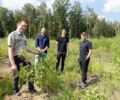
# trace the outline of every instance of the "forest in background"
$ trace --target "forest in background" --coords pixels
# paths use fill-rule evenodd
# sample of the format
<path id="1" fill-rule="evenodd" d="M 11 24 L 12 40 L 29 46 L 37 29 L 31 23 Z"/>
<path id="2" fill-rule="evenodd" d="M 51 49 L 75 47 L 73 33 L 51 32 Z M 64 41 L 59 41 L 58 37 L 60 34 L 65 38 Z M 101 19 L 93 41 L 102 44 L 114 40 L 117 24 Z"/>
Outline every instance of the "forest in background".
<path id="1" fill-rule="evenodd" d="M 46 4 L 44 3 L 43 3 L 36 7 L 35 8 L 32 4 L 28 3 L 24 5 L 23 6 L 21 10 L 12 11 L 6 8 L 0 7 L 0 37 L 4 37 L 6 36 L 12 31 L 16 29 L 16 22 L 21 19 L 25 19 L 27 21 L 28 25 L 26 36 L 29 38 L 35 38 L 40 31 L 41 27 L 42 27 L 46 26 L 48 35 L 52 38 L 56 38 L 61 32 L 61 31 L 63 28 L 67 29 L 67 31 L 69 35 L 70 38 L 77 38 L 81 32 L 85 31 L 90 35 L 88 36 L 96 38 L 103 37 L 113 37 L 119 34 L 120 32 L 120 22 L 115 21 L 113 22 L 109 21 L 104 18 L 99 18 L 97 14 L 94 11 L 94 9 L 87 7 L 86 10 L 83 10 L 79 1 L 75 1 L 73 5 L 72 3 L 71 5 L 70 0 L 55 0 L 54 4 L 53 4 L 51 9 L 48 9 Z"/>

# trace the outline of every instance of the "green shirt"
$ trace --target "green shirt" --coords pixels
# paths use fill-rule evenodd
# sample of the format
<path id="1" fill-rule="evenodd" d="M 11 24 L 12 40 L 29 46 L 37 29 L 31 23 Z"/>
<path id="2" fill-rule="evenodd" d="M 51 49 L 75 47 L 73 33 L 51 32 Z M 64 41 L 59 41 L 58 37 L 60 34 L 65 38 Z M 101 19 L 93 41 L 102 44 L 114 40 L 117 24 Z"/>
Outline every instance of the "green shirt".
<path id="1" fill-rule="evenodd" d="M 27 40 L 25 35 L 17 31 L 15 31 L 11 32 L 8 36 L 8 46 L 13 48 L 13 53 L 15 55 L 13 56 L 18 55 L 19 51 L 22 49 L 26 49 L 27 48 L 26 45 Z"/>

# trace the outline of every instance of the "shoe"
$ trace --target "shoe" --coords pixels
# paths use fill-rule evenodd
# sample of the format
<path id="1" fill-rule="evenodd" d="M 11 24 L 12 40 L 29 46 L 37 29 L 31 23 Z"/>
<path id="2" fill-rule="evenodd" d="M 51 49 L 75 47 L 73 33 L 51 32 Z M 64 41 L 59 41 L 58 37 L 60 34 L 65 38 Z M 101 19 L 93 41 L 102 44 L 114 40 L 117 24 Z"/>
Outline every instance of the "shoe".
<path id="1" fill-rule="evenodd" d="M 29 91 L 32 95 L 33 94 L 37 93 L 36 89 L 29 89 Z"/>
<path id="2" fill-rule="evenodd" d="M 85 84 L 87 83 L 83 83 L 83 82 L 79 84 L 82 89 L 85 89 L 87 85 Z"/>
<path id="3" fill-rule="evenodd" d="M 21 96 L 21 93 L 19 92 L 14 92 L 14 95 L 17 96 Z"/>

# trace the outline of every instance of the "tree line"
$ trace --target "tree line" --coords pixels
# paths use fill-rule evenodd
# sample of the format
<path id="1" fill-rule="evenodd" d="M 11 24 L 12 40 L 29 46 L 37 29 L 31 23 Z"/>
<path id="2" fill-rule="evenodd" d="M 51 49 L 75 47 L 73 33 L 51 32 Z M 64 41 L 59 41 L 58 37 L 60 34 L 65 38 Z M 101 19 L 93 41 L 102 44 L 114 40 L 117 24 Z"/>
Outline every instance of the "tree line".
<path id="1" fill-rule="evenodd" d="M 120 23 L 116 21 L 112 22 L 108 21 L 104 18 L 99 18 L 92 8 L 88 8 L 85 10 L 82 9 L 81 4 L 79 1 L 75 1 L 73 5 L 72 3 L 71 5 L 70 0 L 55 0 L 54 4 L 52 6 L 52 11 L 51 9 L 47 9 L 47 5 L 44 3 L 43 3 L 36 7 L 35 8 L 32 4 L 28 3 L 23 6 L 21 10 L 12 11 L 7 9 L 7 8 L 0 7 L 0 36 L 3 37 L 8 35 L 11 31 L 15 30 L 16 26 L 16 22 L 21 19 L 25 19 L 27 21 L 28 25 L 26 36 L 29 38 L 34 38 L 39 34 L 40 30 L 42 27 L 46 27 L 48 35 L 52 38 L 56 38 L 61 32 L 61 31 L 64 27 L 67 31 L 70 38 L 77 38 L 81 32 L 85 31 L 86 32 L 90 35 L 89 36 L 98 38 L 102 36 L 105 37 L 113 37 L 119 34 L 120 34 Z"/>

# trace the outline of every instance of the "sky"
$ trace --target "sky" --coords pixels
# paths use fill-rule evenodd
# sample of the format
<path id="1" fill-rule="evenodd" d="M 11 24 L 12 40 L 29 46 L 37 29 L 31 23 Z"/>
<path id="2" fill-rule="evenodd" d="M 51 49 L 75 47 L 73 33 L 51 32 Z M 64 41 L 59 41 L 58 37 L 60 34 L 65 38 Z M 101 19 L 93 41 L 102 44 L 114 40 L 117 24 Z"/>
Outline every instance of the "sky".
<path id="1" fill-rule="evenodd" d="M 120 0 L 79 0 L 84 11 L 86 8 L 87 7 L 93 8 L 95 12 L 98 16 L 98 18 L 106 18 L 106 20 L 111 21 L 119 21 L 120 23 Z M 52 4 L 53 4 L 55 0 L 0 0 L 0 6 L 3 7 L 8 8 L 10 10 L 18 10 L 22 8 L 24 4 L 29 3 L 30 3 L 35 6 L 35 7 L 39 5 L 43 2 L 45 2 L 47 4 L 48 8 L 52 8 Z M 71 4 L 73 4 L 75 0 L 70 0 Z"/>

